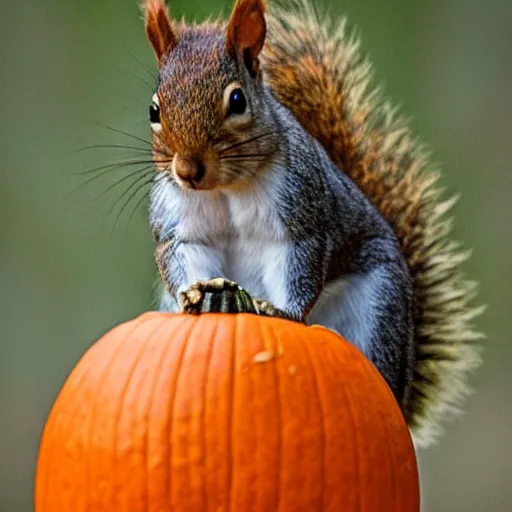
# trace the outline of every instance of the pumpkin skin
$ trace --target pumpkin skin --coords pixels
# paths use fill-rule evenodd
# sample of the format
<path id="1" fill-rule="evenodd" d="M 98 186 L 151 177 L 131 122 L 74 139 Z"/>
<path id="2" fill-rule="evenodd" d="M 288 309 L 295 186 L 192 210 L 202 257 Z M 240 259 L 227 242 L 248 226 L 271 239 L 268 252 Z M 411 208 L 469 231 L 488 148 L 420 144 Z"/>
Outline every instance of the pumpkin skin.
<path id="1" fill-rule="evenodd" d="M 199 316 L 147 313 L 110 331 L 88 350 L 68 378 L 53 407 L 43 433 L 36 474 L 36 512 L 155 512 L 186 511 L 295 512 L 305 511 L 370 512 L 419 512 L 419 486 L 416 460 L 410 434 L 394 397 L 379 373 L 354 346 L 325 328 L 247 314 L 204 314 Z"/>

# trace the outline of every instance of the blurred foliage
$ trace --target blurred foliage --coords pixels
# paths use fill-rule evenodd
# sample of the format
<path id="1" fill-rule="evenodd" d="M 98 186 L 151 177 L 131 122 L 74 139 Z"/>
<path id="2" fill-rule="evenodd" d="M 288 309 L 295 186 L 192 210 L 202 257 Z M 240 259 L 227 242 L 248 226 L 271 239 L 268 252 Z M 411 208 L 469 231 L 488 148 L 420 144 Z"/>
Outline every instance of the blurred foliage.
<path id="1" fill-rule="evenodd" d="M 136 1 L 26 0 L 22 2 L 0 2 L 1 103 L 0 140 L 0 284 L 0 396 L 1 400 L 0 511 L 25 512 L 32 509 L 32 482 L 40 433 L 51 405 L 68 372 L 86 348 L 107 329 L 151 307 L 151 291 L 156 273 L 152 258 L 152 240 L 148 231 L 144 202 L 134 211 L 139 194 L 115 222 L 120 202 L 111 214 L 111 207 L 130 183 L 128 179 L 107 191 L 126 171 L 108 173 L 77 190 L 87 177 L 79 172 L 126 158 L 131 152 L 101 150 L 71 152 L 92 144 L 132 144 L 128 138 L 92 123 L 102 123 L 148 139 L 147 109 L 155 82 L 155 65 L 143 31 Z M 512 102 L 512 3 L 508 0 L 438 0 L 411 2 L 407 0 L 332 0 L 332 15 L 346 13 L 363 38 L 363 46 L 375 64 L 376 75 L 390 95 L 412 119 L 413 128 L 433 149 L 434 159 L 442 164 L 447 190 L 463 192 L 457 210 L 457 236 L 476 251 L 466 270 L 481 283 L 481 300 L 490 306 L 480 325 L 487 334 L 485 364 L 472 381 L 477 391 L 468 403 L 464 419 L 454 424 L 439 445 L 421 454 L 424 504 L 427 511 L 505 512 L 512 509 L 512 450 L 510 440 L 512 424 L 511 318 L 511 220 Z M 209 15 L 229 12 L 231 2 L 207 0 L 172 0 L 172 14 L 200 20 Z"/>

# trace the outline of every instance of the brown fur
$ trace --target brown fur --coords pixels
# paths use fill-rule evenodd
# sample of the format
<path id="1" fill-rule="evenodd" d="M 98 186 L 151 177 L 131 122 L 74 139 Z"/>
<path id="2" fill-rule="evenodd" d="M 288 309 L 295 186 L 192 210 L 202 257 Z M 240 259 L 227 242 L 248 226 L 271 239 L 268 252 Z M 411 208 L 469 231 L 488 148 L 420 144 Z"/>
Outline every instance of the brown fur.
<path id="1" fill-rule="evenodd" d="M 177 41 L 165 2 L 165 0 L 145 0 L 142 6 L 145 17 L 145 26 L 147 36 L 154 50 L 158 62 L 160 63 L 167 52 L 173 49 L 176 45 Z"/>
<path id="2" fill-rule="evenodd" d="M 254 174 L 265 160 L 273 158 L 278 148 L 279 138 L 264 106 L 253 89 L 262 87 L 262 83 L 247 76 L 257 63 L 257 54 L 253 53 L 256 61 L 241 61 L 242 55 L 237 54 L 235 59 L 229 54 L 227 30 L 224 23 L 206 23 L 199 25 L 179 26 L 170 20 L 176 39 L 175 46 L 165 54 L 159 66 L 160 81 L 159 92 L 162 131 L 153 135 L 153 153 L 159 171 L 168 171 L 175 154 L 186 161 L 190 159 L 204 164 L 205 172 L 202 181 L 194 185 L 201 189 L 212 189 L 219 186 L 233 186 Z M 249 102 L 249 112 L 246 119 L 226 119 L 226 109 L 224 90 L 233 83 L 240 83 Z M 238 16 L 243 12 L 235 9 L 233 21 L 243 22 Z M 259 29 L 254 32 L 256 48 L 262 44 L 257 40 Z M 259 158 L 250 157 L 258 152 Z"/>
<path id="3" fill-rule="evenodd" d="M 226 39 L 226 47 L 229 54 L 234 58 L 240 53 L 247 64 L 251 67 L 254 74 L 258 72 L 257 58 L 261 51 L 265 42 L 266 30 L 266 24 L 264 16 L 265 8 L 262 0 L 238 0 L 235 5 L 228 25 Z"/>

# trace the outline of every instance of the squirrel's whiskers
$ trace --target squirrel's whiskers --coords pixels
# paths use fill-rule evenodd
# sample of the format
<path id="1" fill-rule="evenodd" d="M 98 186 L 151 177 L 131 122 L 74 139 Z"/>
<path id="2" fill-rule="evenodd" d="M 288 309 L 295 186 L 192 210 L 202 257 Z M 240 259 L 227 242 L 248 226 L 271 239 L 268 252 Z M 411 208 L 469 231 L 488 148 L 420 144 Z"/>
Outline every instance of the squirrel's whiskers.
<path id="1" fill-rule="evenodd" d="M 125 159 L 77 172 L 75 175 L 81 179 L 84 178 L 74 190 L 76 192 L 101 179 L 108 180 L 108 183 L 94 199 L 99 200 L 108 194 L 121 190 L 117 197 L 111 204 L 108 214 L 115 214 L 113 229 L 115 231 L 123 215 L 128 209 L 130 205 L 134 206 L 129 215 L 127 225 L 144 200 L 148 199 L 155 172 L 155 162 L 165 162 L 170 158 L 164 151 L 156 156 L 151 142 L 138 136 L 117 128 L 99 123 L 92 123 L 98 126 L 136 142 L 144 144 L 145 146 L 125 144 L 94 144 L 77 149 L 71 153 L 103 150 L 116 152 L 120 151 L 124 154 L 133 154 L 132 158 Z"/>

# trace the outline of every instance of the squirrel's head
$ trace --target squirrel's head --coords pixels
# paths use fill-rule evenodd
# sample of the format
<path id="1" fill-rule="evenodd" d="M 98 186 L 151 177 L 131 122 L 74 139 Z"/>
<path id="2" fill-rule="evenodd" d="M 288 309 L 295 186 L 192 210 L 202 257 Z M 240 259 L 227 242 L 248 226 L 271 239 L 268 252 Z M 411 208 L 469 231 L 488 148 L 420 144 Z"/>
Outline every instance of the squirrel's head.
<path id="1" fill-rule="evenodd" d="M 146 32 L 155 52 L 159 68 L 159 85 L 150 105 L 150 121 L 153 134 L 153 153 L 157 169 L 167 173 L 182 187 L 207 190 L 239 185 L 263 170 L 277 152 L 278 142 L 274 117 L 265 101 L 258 58 L 265 41 L 266 29 L 263 0 L 238 0 L 227 26 L 208 24 L 189 27 L 177 24 L 170 19 L 164 0 L 144 0 Z"/>

